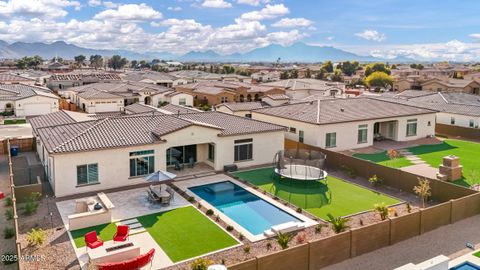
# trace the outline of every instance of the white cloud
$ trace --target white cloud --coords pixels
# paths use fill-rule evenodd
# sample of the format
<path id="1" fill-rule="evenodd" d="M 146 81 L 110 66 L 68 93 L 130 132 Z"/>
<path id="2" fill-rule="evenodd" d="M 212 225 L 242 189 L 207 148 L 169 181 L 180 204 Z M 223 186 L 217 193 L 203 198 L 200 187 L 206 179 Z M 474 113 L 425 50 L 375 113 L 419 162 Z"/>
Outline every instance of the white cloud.
<path id="1" fill-rule="evenodd" d="M 333 36 L 329 36 L 325 38 L 326 40 L 331 41 L 336 37 Z"/>
<path id="2" fill-rule="evenodd" d="M 212 8 L 228 8 L 232 7 L 231 3 L 227 2 L 226 2 L 223 0 L 205 0 L 202 4 L 203 7 Z"/>
<path id="3" fill-rule="evenodd" d="M 476 39 L 480 39 L 480 33 L 472 33 L 474 34 L 470 34 L 469 37 Z"/>
<path id="4" fill-rule="evenodd" d="M 102 1 L 100 0 L 89 0 L 88 3 L 88 5 L 94 7 L 102 5 Z"/>
<path id="5" fill-rule="evenodd" d="M 22 17 L 55 18 L 65 17 L 69 13 L 64 9 L 68 7 L 73 7 L 77 10 L 80 9 L 81 5 L 78 1 L 60 0 L 10 0 L 6 1 L 0 1 L 0 17 L 15 18 Z"/>
<path id="6" fill-rule="evenodd" d="M 280 20 L 271 25 L 271 26 L 276 27 L 286 28 L 303 27 L 307 27 L 312 25 L 313 23 L 313 21 L 303 18 L 284 18 Z"/>
<path id="7" fill-rule="evenodd" d="M 183 9 L 179 6 L 174 6 L 176 7 L 168 7 L 167 9 L 171 11 L 180 11 Z"/>
<path id="8" fill-rule="evenodd" d="M 272 2 L 269 0 L 237 0 L 237 3 L 241 4 L 245 4 L 253 6 L 257 6 L 261 4 L 262 2 L 262 4 L 266 4 Z"/>
<path id="9" fill-rule="evenodd" d="M 357 36 L 364 39 L 369 40 L 380 42 L 385 40 L 386 38 L 386 36 L 382 33 L 379 32 L 375 30 L 367 30 L 369 29 L 362 31 L 364 32 L 355 33 L 355 36 Z"/>
<path id="10" fill-rule="evenodd" d="M 109 1 L 104 1 L 103 4 L 106 8 L 112 9 L 117 8 L 120 4 Z"/>
<path id="11" fill-rule="evenodd" d="M 93 19 L 102 20 L 107 20 L 130 21 L 136 22 L 139 21 L 146 21 L 156 19 L 160 19 L 162 16 L 162 14 L 144 3 L 140 4 L 127 4 L 118 6 L 116 9 L 108 9 L 101 12 L 95 15 Z"/>
<path id="12" fill-rule="evenodd" d="M 242 14 L 240 17 L 240 19 L 248 21 L 258 21 L 268 19 L 272 19 L 285 15 L 289 13 L 289 9 L 283 4 L 277 4 L 273 5 L 267 4 L 264 8 L 259 11 L 254 11 Z"/>

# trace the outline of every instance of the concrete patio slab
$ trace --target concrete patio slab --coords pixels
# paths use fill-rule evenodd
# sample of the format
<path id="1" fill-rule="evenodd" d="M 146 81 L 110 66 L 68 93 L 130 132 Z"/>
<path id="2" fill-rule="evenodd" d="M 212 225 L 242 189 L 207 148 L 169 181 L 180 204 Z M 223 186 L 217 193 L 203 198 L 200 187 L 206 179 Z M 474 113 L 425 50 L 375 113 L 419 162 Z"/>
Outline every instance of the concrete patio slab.
<path id="1" fill-rule="evenodd" d="M 403 171 L 409 172 L 424 177 L 436 179 L 436 175 L 439 169 L 435 168 L 434 168 L 427 164 L 423 163 L 424 164 L 417 164 L 400 168 Z"/>

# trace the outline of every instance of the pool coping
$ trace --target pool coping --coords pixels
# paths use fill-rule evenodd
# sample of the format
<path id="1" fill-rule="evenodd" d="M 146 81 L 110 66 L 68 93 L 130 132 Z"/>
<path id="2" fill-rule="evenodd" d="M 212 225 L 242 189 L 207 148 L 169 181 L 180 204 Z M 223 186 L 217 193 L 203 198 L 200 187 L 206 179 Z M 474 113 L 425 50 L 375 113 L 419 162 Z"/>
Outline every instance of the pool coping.
<path id="1" fill-rule="evenodd" d="M 269 238 L 263 234 L 254 235 L 247 230 L 242 226 L 221 212 L 215 207 L 207 202 L 191 191 L 189 188 L 203 185 L 229 181 L 239 186 L 285 212 L 293 216 L 298 219 L 302 220 L 305 227 L 311 227 L 319 223 L 312 219 L 301 214 L 290 208 L 285 206 L 279 202 L 260 192 L 225 174 L 216 174 L 216 175 L 187 180 L 180 182 L 175 182 L 174 184 L 186 192 L 190 196 L 194 197 L 202 206 L 213 210 L 215 215 L 217 215 L 228 224 L 232 226 L 239 232 L 246 237 L 249 241 L 254 242 L 260 241 Z"/>
<path id="2" fill-rule="evenodd" d="M 454 259 L 449 261 L 449 269 L 452 268 L 459 266 L 464 263 L 467 262 L 469 262 L 476 265 L 476 266 L 480 266 L 480 258 L 473 255 L 475 253 L 480 251 L 480 249 L 478 249 L 473 251 L 472 251 L 467 254 Z"/>

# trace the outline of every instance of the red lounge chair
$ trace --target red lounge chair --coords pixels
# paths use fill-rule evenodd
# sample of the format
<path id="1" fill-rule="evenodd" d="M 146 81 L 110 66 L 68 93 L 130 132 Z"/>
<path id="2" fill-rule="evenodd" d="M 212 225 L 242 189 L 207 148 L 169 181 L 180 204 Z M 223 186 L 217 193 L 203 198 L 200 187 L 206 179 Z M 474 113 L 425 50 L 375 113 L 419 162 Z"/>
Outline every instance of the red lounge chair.
<path id="1" fill-rule="evenodd" d="M 114 236 L 113 241 L 116 242 L 121 242 L 126 241 L 129 237 L 129 226 L 127 225 L 120 225 L 118 226 L 117 227 L 117 231 Z"/>
<path id="2" fill-rule="evenodd" d="M 91 231 L 93 232 L 86 233 L 84 237 L 87 249 L 88 248 L 94 249 L 103 245 L 103 241 L 98 237 L 96 231 Z"/>

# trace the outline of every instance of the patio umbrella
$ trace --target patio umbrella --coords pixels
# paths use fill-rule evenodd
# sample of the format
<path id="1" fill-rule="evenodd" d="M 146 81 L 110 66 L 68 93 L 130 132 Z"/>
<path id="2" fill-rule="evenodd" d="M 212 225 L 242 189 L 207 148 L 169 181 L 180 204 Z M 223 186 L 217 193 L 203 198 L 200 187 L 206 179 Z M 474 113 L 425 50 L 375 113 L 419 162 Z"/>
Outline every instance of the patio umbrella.
<path id="1" fill-rule="evenodd" d="M 144 178 L 147 182 L 161 182 L 165 181 L 172 180 L 176 177 L 176 175 L 167 171 L 165 171 L 159 170 L 149 175 Z"/>

